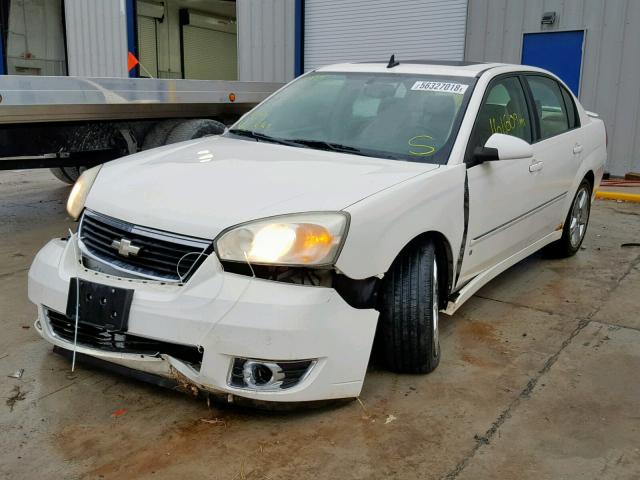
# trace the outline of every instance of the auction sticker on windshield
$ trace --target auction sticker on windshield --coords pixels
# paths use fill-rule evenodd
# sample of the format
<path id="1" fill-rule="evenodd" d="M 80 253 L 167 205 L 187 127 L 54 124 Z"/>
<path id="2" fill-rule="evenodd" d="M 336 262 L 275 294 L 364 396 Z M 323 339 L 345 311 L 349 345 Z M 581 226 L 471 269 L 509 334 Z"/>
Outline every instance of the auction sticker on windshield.
<path id="1" fill-rule="evenodd" d="M 446 82 L 424 81 L 416 81 L 412 87 L 411 90 L 427 91 L 434 92 L 453 93 L 462 95 L 467 91 L 468 85 L 457 83 Z"/>

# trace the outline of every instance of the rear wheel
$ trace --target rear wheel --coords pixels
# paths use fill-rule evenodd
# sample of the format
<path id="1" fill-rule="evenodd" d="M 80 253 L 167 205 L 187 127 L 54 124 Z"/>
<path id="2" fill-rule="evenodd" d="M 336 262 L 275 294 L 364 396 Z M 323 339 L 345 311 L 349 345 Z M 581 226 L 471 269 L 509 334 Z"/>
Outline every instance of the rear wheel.
<path id="1" fill-rule="evenodd" d="M 549 245 L 549 251 L 554 255 L 558 257 L 569 257 L 574 255 L 579 249 L 584 239 L 588 225 L 590 213 L 592 186 L 589 181 L 584 179 L 578 188 L 570 209 L 564 223 L 562 237 L 555 242 Z"/>
<path id="2" fill-rule="evenodd" d="M 438 366 L 440 359 L 439 332 L 439 289 L 438 264 L 435 245 L 432 241 L 428 240 L 416 244 L 406 250 L 398 257 L 385 277 L 382 290 L 380 321 L 380 336 L 378 344 L 387 367 L 394 371 L 406 373 L 429 373 Z"/>

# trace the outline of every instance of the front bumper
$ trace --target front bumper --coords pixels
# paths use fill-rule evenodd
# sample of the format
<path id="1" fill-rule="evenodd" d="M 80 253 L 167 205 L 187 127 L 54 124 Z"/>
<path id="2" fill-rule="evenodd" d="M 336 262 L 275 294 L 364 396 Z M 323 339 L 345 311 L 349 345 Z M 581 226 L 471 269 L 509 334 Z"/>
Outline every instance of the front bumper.
<path id="1" fill-rule="evenodd" d="M 379 312 L 352 308 L 331 288 L 284 284 L 224 272 L 215 255 L 209 256 L 184 286 L 114 277 L 85 269 L 78 260 L 76 239 L 73 235 L 69 240 L 52 239 L 37 255 L 29 272 L 28 298 L 38 306 L 37 330 L 44 339 L 61 348 L 73 350 L 73 344 L 56 335 L 47 318 L 47 309 L 65 313 L 70 279 L 76 277 L 107 285 L 135 289 L 129 317 L 128 333 L 150 339 L 178 344 L 201 347 L 204 355 L 199 369 L 186 362 L 165 354 L 145 355 L 98 349 L 77 343 L 76 351 L 106 361 L 143 372 L 175 380 L 201 390 L 235 395 L 261 401 L 296 402 L 355 397 L 360 393 L 367 367 Z M 229 386 L 229 377 L 234 357 L 279 361 L 311 359 L 317 360 L 306 376 L 296 386 L 276 391 L 263 391 Z"/>

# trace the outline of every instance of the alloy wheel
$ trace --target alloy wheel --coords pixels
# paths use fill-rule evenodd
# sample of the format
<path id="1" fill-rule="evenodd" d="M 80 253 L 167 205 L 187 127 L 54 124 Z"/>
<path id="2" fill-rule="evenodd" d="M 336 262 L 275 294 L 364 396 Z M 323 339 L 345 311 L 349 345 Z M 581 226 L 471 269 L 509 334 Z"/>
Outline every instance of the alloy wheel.
<path id="1" fill-rule="evenodd" d="M 577 248 L 583 240 L 586 231 L 589 214 L 589 194 L 586 188 L 582 187 L 576 196 L 572 210 L 569 228 L 569 238 L 573 248 Z"/>

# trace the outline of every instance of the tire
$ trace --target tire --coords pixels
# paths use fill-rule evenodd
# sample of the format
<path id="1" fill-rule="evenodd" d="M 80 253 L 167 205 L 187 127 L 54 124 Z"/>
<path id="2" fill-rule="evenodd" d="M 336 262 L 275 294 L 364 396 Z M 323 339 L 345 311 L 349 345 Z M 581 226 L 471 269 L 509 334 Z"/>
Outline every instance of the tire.
<path id="1" fill-rule="evenodd" d="M 405 250 L 396 260 L 383 280 L 380 310 L 378 348 L 382 358 L 389 369 L 401 373 L 429 373 L 437 367 L 440 361 L 439 330 L 438 321 L 439 313 L 439 294 L 438 265 L 435 245 L 430 239 L 416 244 Z"/>
<path id="2" fill-rule="evenodd" d="M 172 120 L 166 120 L 156 123 L 145 136 L 142 147 L 142 150 L 146 150 L 159 147 L 165 145 L 168 136 L 174 128 L 186 120 L 177 119 Z"/>
<path id="3" fill-rule="evenodd" d="M 166 140 L 166 145 L 199 138 L 210 135 L 219 135 L 225 132 L 225 125 L 215 120 L 205 119 L 186 120 L 177 125 L 169 134 Z"/>
<path id="4" fill-rule="evenodd" d="M 69 184 L 74 184 L 78 178 L 85 168 L 83 167 L 59 167 L 55 168 L 50 168 L 51 173 L 57 178 L 63 182 Z"/>
<path id="5" fill-rule="evenodd" d="M 550 244 L 547 251 L 553 256 L 559 258 L 565 258 L 573 256 L 580 248 L 586 234 L 590 213 L 592 186 L 588 180 L 583 179 L 577 190 L 564 223 L 562 237 L 558 240 Z"/>

